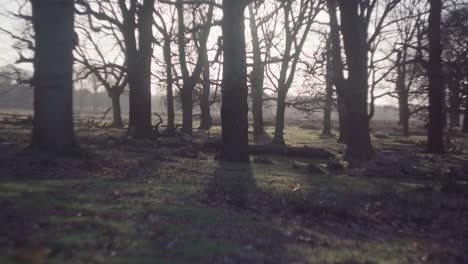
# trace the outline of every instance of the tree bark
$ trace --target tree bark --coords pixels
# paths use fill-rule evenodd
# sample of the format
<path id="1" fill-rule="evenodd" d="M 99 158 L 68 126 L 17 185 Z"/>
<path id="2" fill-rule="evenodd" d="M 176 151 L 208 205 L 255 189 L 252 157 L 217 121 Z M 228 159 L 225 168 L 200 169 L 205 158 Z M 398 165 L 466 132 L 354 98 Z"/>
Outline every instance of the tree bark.
<path id="1" fill-rule="evenodd" d="M 151 119 L 151 61 L 153 53 L 152 42 L 152 32 L 154 0 L 144 0 L 142 5 L 137 13 L 136 3 L 132 2 L 130 8 L 125 7 L 124 18 L 123 24 L 125 29 L 123 33 L 127 54 L 126 53 L 129 87 L 129 135 L 138 139 L 151 138 L 153 133 Z M 135 33 L 138 28 L 138 42 L 137 44 Z M 135 21 L 138 20 L 138 25 Z"/>
<path id="2" fill-rule="evenodd" d="M 115 93 L 111 94 L 113 117 L 112 127 L 116 128 L 120 128 L 123 127 L 123 123 L 121 114 L 120 93 L 118 92 L 113 92 Z"/>
<path id="3" fill-rule="evenodd" d="M 442 66 L 441 56 L 442 52 L 441 39 L 441 16 L 442 4 L 441 0 L 429 0 L 430 4 L 429 25 L 429 83 L 429 116 L 427 149 L 429 153 L 443 153 L 445 152 L 443 140 L 444 116 L 444 94 L 445 94 L 442 77 Z"/>
<path id="4" fill-rule="evenodd" d="M 35 37 L 34 74 L 33 80 L 34 90 L 34 122 L 32 146 L 41 151 L 56 153 L 65 153 L 73 151 L 76 145 L 74 134 L 73 119 L 73 83 L 72 79 L 73 65 L 73 49 L 75 44 L 74 25 L 74 0 L 32 0 L 32 18 Z"/>
<path id="5" fill-rule="evenodd" d="M 274 134 L 273 143 L 279 145 L 285 145 L 284 137 L 285 117 L 286 105 L 285 103 L 286 99 L 286 95 L 283 91 L 285 90 L 283 89 L 279 89 L 277 102 L 277 106 L 275 124 L 275 130 Z"/>
<path id="6" fill-rule="evenodd" d="M 346 110 L 347 134 L 347 148 L 345 158 L 349 163 L 351 167 L 359 167 L 372 158 L 373 152 L 370 136 L 369 122 L 367 105 L 368 93 L 368 69 L 367 28 L 363 17 L 358 14 L 359 6 L 359 1 L 355 0 L 339 0 L 339 5 L 341 13 L 341 26 L 343 37 L 344 48 L 348 64 L 348 72 L 347 87 L 343 92 L 343 99 Z"/>
<path id="7" fill-rule="evenodd" d="M 258 140 L 264 133 L 263 109 L 264 75 L 264 68 L 261 53 L 260 43 L 259 39 L 255 13 L 254 8 L 252 2 L 249 6 L 250 26 L 251 37 L 252 39 L 253 61 L 253 67 L 251 79 L 252 108 L 253 122 L 253 130 L 254 140 Z"/>
<path id="8" fill-rule="evenodd" d="M 224 0 L 222 5 L 224 14 L 222 25 L 224 53 L 224 64 L 222 88 L 222 105 L 221 109 L 222 123 L 222 143 L 220 155 L 220 159 L 228 161 L 245 162 L 249 162 L 248 133 L 248 107 L 247 98 L 248 94 L 247 81 L 245 36 L 244 13 L 246 5 L 246 1 L 240 1 Z"/>

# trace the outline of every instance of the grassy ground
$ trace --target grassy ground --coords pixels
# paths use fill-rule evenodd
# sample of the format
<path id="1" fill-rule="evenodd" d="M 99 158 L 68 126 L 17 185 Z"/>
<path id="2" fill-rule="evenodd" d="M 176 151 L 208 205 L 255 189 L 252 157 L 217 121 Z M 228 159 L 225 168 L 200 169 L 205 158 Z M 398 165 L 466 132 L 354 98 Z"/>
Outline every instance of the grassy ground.
<path id="1" fill-rule="evenodd" d="M 434 156 L 422 154 L 421 136 L 404 141 L 394 136 L 374 138 L 377 150 L 392 153 L 403 159 L 409 159 L 425 170 L 401 174 L 387 168 L 383 171 L 377 166 L 364 170 L 326 171 L 326 160 L 292 159 L 280 157 L 252 157 L 251 166 L 216 162 L 213 155 L 204 153 L 194 159 L 179 149 L 159 148 L 155 142 L 122 139 L 122 131 L 114 130 L 79 134 L 81 145 L 93 154 L 78 158 L 61 158 L 34 155 L 23 151 L 28 141 L 28 130 L 15 128 L 0 130 L 0 263 L 230 263 L 468 263 L 468 198 L 465 175 L 457 175 L 457 179 L 448 179 L 445 171 L 466 159 L 465 153 Z M 318 132 L 293 127 L 286 130 L 286 141 L 293 145 L 322 146 L 341 155 L 344 149 L 332 139 L 320 139 Z M 311 173 L 306 169 L 309 162 L 324 169 L 324 174 Z M 219 128 L 213 128 L 212 135 L 219 133 Z"/>

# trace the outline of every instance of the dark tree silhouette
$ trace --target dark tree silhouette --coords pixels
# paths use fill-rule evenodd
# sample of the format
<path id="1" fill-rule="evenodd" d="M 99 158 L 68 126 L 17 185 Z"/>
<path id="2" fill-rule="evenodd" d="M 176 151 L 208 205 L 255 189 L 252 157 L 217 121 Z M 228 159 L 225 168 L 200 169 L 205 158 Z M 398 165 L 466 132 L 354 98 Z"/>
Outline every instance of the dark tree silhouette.
<path id="1" fill-rule="evenodd" d="M 350 164 L 351 167 L 358 167 L 364 162 L 368 161 L 372 156 L 373 152 L 370 136 L 368 112 L 367 108 L 368 90 L 368 72 L 367 65 L 368 61 L 367 36 L 367 27 L 366 18 L 361 9 L 364 4 L 358 0 L 338 0 L 341 13 L 341 30 L 343 37 L 344 48 L 347 60 L 348 68 L 347 88 L 342 90 L 346 113 L 346 125 L 349 129 L 345 130 L 348 135 L 347 144 L 346 159 Z"/>
<path id="2" fill-rule="evenodd" d="M 248 135 L 248 107 L 247 98 L 248 94 L 247 81 L 246 56 L 245 38 L 244 33 L 245 28 L 244 23 L 244 12 L 248 1 L 242 0 L 235 1 L 229 0 L 223 0 L 222 8 L 224 13 L 224 17 L 222 22 L 224 57 L 224 64 L 222 90 L 222 105 L 221 109 L 222 123 L 222 146 L 220 155 L 220 159 L 230 161 L 245 162 L 249 162 Z"/>
<path id="3" fill-rule="evenodd" d="M 429 24 L 429 69 L 428 73 L 429 79 L 429 114 L 428 135 L 427 150 L 431 153 L 443 153 L 444 151 L 443 131 L 444 127 L 444 97 L 445 92 L 442 78 L 442 63 L 441 56 L 442 52 L 441 39 L 441 22 L 442 0 L 429 0 L 430 5 Z"/>
<path id="4" fill-rule="evenodd" d="M 34 114 L 33 147 L 43 151 L 55 153 L 64 153 L 72 151 L 76 145 L 74 136 L 72 100 L 73 88 L 73 50 L 76 40 L 74 32 L 74 0 L 32 0 L 32 17 L 35 39 L 34 74 L 33 80 L 34 92 Z"/>

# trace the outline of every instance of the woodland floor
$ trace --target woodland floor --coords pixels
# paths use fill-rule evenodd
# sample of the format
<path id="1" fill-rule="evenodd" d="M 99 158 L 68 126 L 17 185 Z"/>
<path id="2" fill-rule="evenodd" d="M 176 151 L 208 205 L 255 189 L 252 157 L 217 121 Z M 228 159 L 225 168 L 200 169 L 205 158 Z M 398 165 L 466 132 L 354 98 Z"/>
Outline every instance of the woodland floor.
<path id="1" fill-rule="evenodd" d="M 203 153 L 194 158 L 187 150 L 157 147 L 157 142 L 125 139 L 123 130 L 104 130 L 78 133 L 81 146 L 92 154 L 78 158 L 59 158 L 32 154 L 26 151 L 30 129 L 5 126 L 0 128 L 0 263 L 90 263 L 127 263 L 131 264 L 160 263 L 437 263 L 468 263 L 468 177 L 461 167 L 468 157 L 463 151 L 439 156 L 423 154 L 424 136 L 402 139 L 397 136 L 377 134 L 373 139 L 379 155 L 375 162 L 362 170 L 327 171 L 326 160 L 313 160 L 266 156 L 254 156 L 249 167 L 217 162 L 212 154 Z M 286 130 L 286 140 L 290 145 L 323 147 L 341 156 L 344 149 L 333 139 L 320 139 L 319 131 L 291 127 Z M 307 168 L 310 163 L 322 168 L 325 173 L 311 173 Z M 241 207 L 236 205 L 239 196 L 248 201 Z M 211 136 L 219 135 L 219 128 L 213 128 Z M 466 139 L 458 137 L 458 145 Z"/>

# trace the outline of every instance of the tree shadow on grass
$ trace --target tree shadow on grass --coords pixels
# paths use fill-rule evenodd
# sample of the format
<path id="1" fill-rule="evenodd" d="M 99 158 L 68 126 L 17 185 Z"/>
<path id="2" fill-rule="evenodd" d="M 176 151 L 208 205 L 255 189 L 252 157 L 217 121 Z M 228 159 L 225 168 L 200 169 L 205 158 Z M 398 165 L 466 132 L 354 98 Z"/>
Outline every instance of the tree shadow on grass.
<path id="1" fill-rule="evenodd" d="M 225 201 L 234 205 L 242 207 L 246 207 L 248 203 L 249 198 L 256 189 L 256 183 L 251 165 L 248 163 L 237 163 L 233 162 L 219 161 L 216 165 L 214 176 L 208 186 L 207 192 L 211 199 L 215 199 L 221 202 Z"/>

